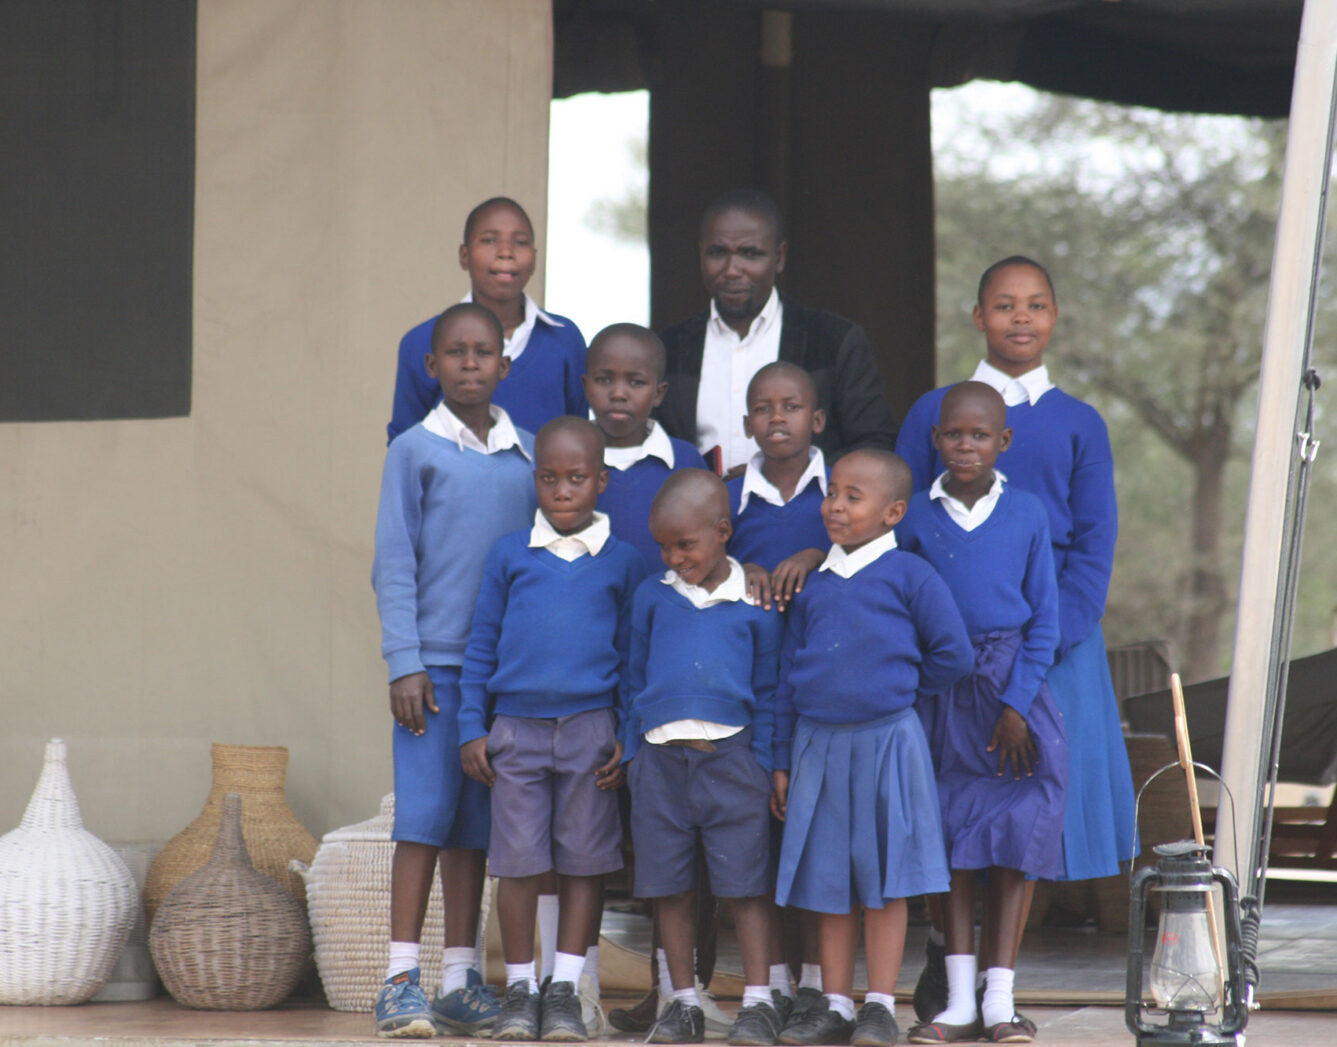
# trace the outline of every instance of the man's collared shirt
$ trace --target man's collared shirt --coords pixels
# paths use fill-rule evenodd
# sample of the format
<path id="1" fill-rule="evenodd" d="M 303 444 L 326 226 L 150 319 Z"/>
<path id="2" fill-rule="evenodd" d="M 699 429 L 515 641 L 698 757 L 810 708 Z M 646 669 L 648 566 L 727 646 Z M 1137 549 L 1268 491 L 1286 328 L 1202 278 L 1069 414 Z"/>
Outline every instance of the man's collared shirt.
<path id="1" fill-rule="evenodd" d="M 746 391 L 752 378 L 760 368 L 778 359 L 784 310 L 774 287 L 769 298 L 742 338 L 722 319 L 712 297 L 706 328 L 697 403 L 697 446 L 704 453 L 717 445 L 721 448 L 723 471 L 746 463 L 758 449 L 757 443 L 743 432 L 743 418 L 747 414 Z"/>

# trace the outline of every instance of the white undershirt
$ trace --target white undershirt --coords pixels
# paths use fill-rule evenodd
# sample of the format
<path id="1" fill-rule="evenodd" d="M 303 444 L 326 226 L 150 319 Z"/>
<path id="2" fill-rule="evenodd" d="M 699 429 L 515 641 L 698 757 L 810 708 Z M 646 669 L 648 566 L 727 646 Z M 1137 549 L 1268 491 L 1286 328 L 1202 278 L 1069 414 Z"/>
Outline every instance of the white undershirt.
<path id="1" fill-rule="evenodd" d="M 746 392 L 751 379 L 761 367 L 778 360 L 784 311 L 775 288 L 743 338 L 720 317 L 713 298 L 706 327 L 697 402 L 697 446 L 703 453 L 719 445 L 724 471 L 746 463 L 759 449 L 755 441 L 743 432 L 743 418 L 747 413 Z"/>

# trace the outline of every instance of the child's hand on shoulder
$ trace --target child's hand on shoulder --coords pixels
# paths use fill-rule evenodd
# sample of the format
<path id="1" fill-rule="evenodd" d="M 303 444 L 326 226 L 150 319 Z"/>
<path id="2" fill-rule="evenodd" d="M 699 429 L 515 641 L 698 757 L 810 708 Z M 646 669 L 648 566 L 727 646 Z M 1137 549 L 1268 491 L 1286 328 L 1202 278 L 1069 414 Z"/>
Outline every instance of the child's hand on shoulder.
<path id="1" fill-rule="evenodd" d="M 460 745 L 460 757 L 464 772 L 471 778 L 490 788 L 495 782 L 496 776 L 490 765 L 486 752 L 487 736 L 482 736 Z"/>
<path id="2" fill-rule="evenodd" d="M 439 712 L 434 696 L 434 688 L 427 673 L 423 671 L 409 674 L 392 681 L 389 687 L 389 703 L 394 720 L 420 737 L 426 730 L 424 708 L 433 713 Z"/>
<path id="3" fill-rule="evenodd" d="M 801 590 L 808 575 L 819 567 L 825 558 L 825 553 L 818 549 L 807 549 L 799 552 L 781 561 L 770 576 L 771 591 L 777 604 L 777 609 L 783 612 Z"/>
<path id="4" fill-rule="evenodd" d="M 1031 776 L 1038 761 L 1038 754 L 1024 717 L 1015 709 L 1005 705 L 986 748 L 987 753 L 998 751 L 997 776 L 1003 777 L 1006 769 L 1010 764 L 1013 780 L 1019 780 L 1024 776 Z"/>
<path id="5" fill-rule="evenodd" d="M 622 765 L 624 746 L 620 740 L 615 743 L 614 751 L 608 762 L 595 770 L 596 784 L 600 790 L 614 790 L 621 787 L 625 780 L 625 772 Z"/>
<path id="6" fill-rule="evenodd" d="M 784 821 L 787 807 L 787 796 L 789 785 L 789 771 L 776 769 L 772 772 L 773 790 L 770 800 L 770 810 L 779 821 Z"/>
<path id="7" fill-rule="evenodd" d="M 748 598 L 752 604 L 765 610 L 771 610 L 772 602 L 771 574 L 759 565 L 747 562 L 743 567 Z"/>

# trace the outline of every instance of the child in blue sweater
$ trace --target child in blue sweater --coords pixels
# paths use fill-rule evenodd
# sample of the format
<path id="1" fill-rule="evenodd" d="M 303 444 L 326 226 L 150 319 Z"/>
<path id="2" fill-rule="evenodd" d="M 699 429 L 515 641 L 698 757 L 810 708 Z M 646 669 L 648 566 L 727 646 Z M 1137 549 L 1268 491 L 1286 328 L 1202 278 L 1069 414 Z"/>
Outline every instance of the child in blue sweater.
<path id="1" fill-rule="evenodd" d="M 585 358 L 584 391 L 605 443 L 604 461 L 608 469 L 608 485 L 598 499 L 598 509 L 608 515 L 613 535 L 637 548 L 649 569 L 660 563 L 660 550 L 649 529 L 650 506 L 665 479 L 677 469 L 706 467 L 704 460 L 693 444 L 669 436 L 649 414 L 662 400 L 668 387 L 664 379 L 665 349 L 656 333 L 635 323 L 616 323 L 599 332 L 591 342 Z"/>
<path id="2" fill-rule="evenodd" d="M 727 493 L 721 480 L 708 470 L 690 469 L 672 473 L 653 501 L 650 525 L 669 571 L 646 578 L 635 593 L 628 676 L 633 722 L 626 738 L 632 808 L 636 895 L 654 899 L 674 996 L 648 1034 L 650 1043 L 700 1043 L 704 1036 L 704 1014 L 693 967 L 698 848 L 703 849 L 714 895 L 732 900 L 744 971 L 743 1004 L 729 1034 L 731 1044 L 773 1044 L 781 1023 L 768 986 L 769 939 L 767 893 L 771 885 L 767 807 L 774 694 L 781 628 L 778 616 L 748 603 L 742 567 L 725 552 L 731 531 Z"/>
<path id="3" fill-rule="evenodd" d="M 425 1037 L 441 1029 L 474 1035 L 490 1026 L 500 1007 L 481 982 L 475 947 L 489 825 L 487 789 L 465 779 L 458 756 L 459 679 L 486 551 L 497 537 L 526 524 L 536 502 L 530 462 L 532 436 L 515 428 L 506 412 L 489 401 L 507 370 L 500 323 L 487 308 L 461 303 L 446 310 L 433 325 L 427 370 L 437 380 L 443 402 L 390 446 L 386 456 L 377 522 L 372 577 L 382 629 L 382 649 L 389 668 L 389 700 L 394 719 L 395 851 L 391 877 L 390 963 L 375 1005 L 375 1031 L 385 1037 Z M 438 856 L 445 890 L 447 921 L 441 990 L 430 1005 L 419 983 L 420 934 Z"/>
<path id="4" fill-rule="evenodd" d="M 984 383 L 963 382 L 945 395 L 933 441 L 947 468 L 929 490 L 916 493 L 897 532 L 901 547 L 926 559 L 942 576 L 961 610 L 975 650 L 975 671 L 944 694 L 921 697 L 919 707 L 934 758 L 952 886 L 944 914 L 948 1007 L 910 1031 L 910 1043 L 939 1043 L 984 1038 L 990 1042 L 1029 1042 L 1035 1033 L 1013 1010 L 1013 969 L 1024 926 L 1026 878 L 1052 878 L 1062 870 L 1061 836 L 1068 763 L 1066 734 L 1045 679 L 1058 645 L 1058 598 L 1045 508 L 1036 496 L 1005 484 L 993 465 L 1011 441 L 1002 395 Z M 975 888 L 978 871 L 987 870 L 979 964 L 986 972 L 982 1009 L 976 1003 Z"/>
<path id="5" fill-rule="evenodd" d="M 470 293 L 465 299 L 487 307 L 499 317 L 504 331 L 504 354 L 510 362 L 510 373 L 495 393 L 494 401 L 508 411 L 515 424 L 533 433 L 549 420 L 565 413 L 584 417 L 588 408 L 581 386 L 585 348 L 582 334 L 570 319 L 540 309 L 524 290 L 535 269 L 537 254 L 532 223 L 521 205 L 507 197 L 493 197 L 476 206 L 467 216 L 459 256 L 460 267 L 469 273 Z M 409 330 L 400 342 L 392 415 L 387 430 L 390 441 L 421 420 L 439 400 L 439 389 L 424 367 L 433 320 L 429 320 Z"/>
<path id="6" fill-rule="evenodd" d="M 540 504 L 532 528 L 500 537 L 488 555 L 463 668 L 459 717 L 460 757 L 466 774 L 494 791 L 489 871 L 500 878 L 497 898 L 508 986 L 492 1035 L 495 1040 L 586 1040 L 577 986 L 584 971 L 589 933 L 602 899 L 602 875 L 622 868 L 620 819 L 614 790 L 622 784 L 622 731 L 626 721 L 622 675 L 627 652 L 632 593 L 646 571 L 637 551 L 610 534 L 607 517 L 594 508 L 607 479 L 599 430 L 588 420 L 565 416 L 546 423 L 536 438 L 534 475 Z M 552 979 L 541 999 L 534 961 L 534 931 L 541 876 L 552 869 L 559 875 L 560 914 Z"/>
<path id="7" fill-rule="evenodd" d="M 889 1047 L 897 1038 L 893 995 L 904 945 L 908 896 L 945 890 L 949 883 L 932 761 L 914 703 L 918 693 L 943 691 L 971 669 L 971 648 L 961 616 L 944 583 L 924 560 L 897 549 L 893 528 L 904 515 L 910 491 L 910 471 L 896 455 L 868 447 L 849 452 L 834 464 L 822 513 L 833 546 L 788 613 L 776 707 L 773 810 L 785 823 L 775 900 L 819 913 L 824 995 L 786 1025 L 779 1041 L 786 1044 L 854 1044 Z M 851 990 L 862 911 L 869 991 L 856 1023 Z"/>

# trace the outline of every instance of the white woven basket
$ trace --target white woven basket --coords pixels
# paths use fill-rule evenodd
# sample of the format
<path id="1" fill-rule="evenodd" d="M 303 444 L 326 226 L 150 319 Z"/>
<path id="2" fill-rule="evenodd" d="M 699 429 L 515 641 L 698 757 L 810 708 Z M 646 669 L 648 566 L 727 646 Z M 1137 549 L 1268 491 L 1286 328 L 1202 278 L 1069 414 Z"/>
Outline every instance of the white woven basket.
<path id="1" fill-rule="evenodd" d="M 394 848 L 391 836 L 394 812 L 394 793 L 382 798 L 378 816 L 326 833 L 308 870 L 296 861 L 292 864 L 306 880 L 308 910 L 318 971 L 329 1003 L 335 1010 L 370 1012 L 385 974 L 389 947 L 391 864 Z M 421 937 L 421 980 L 429 994 L 440 979 L 444 928 L 440 874 L 434 880 Z M 479 928 L 487 926 L 491 892 L 485 890 Z"/>
<path id="2" fill-rule="evenodd" d="M 68 774 L 65 743 L 57 738 L 47 745 L 43 769 L 19 827 L 0 838 L 0 1003 L 20 1005 L 77 1004 L 90 998 L 105 984 L 125 944 L 138 907 L 134 880 L 125 864 L 110 847 L 84 828 Z"/>

